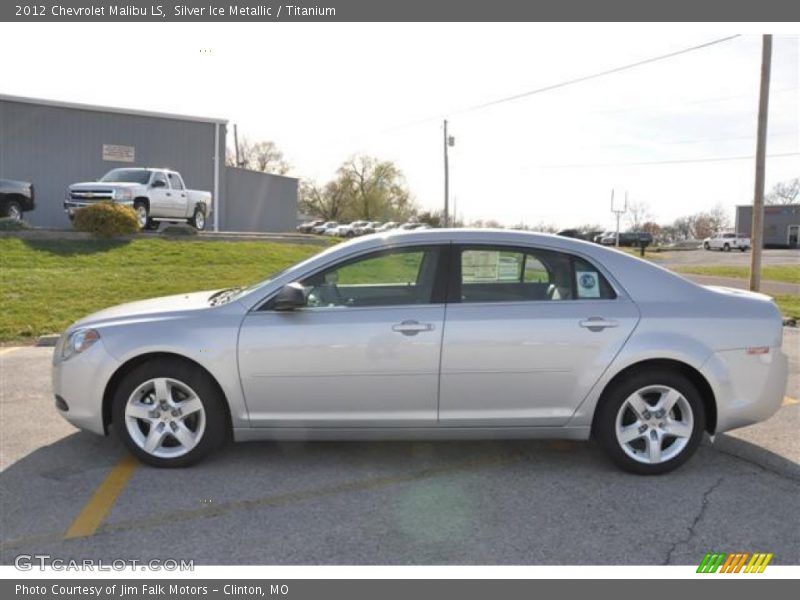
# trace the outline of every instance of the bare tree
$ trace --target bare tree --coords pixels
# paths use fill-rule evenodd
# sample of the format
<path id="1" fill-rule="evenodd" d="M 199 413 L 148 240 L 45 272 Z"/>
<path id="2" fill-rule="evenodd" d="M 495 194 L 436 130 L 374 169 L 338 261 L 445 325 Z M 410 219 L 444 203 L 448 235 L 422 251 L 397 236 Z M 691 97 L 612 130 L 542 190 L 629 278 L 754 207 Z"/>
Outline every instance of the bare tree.
<path id="1" fill-rule="evenodd" d="M 775 205 L 787 205 L 797 203 L 800 196 L 800 177 L 797 177 L 774 185 L 771 191 L 765 196 L 765 203 Z"/>
<path id="2" fill-rule="evenodd" d="M 291 168 L 283 154 L 272 141 L 264 141 L 252 143 L 244 136 L 239 146 L 239 164 L 237 165 L 235 152 L 229 148 L 226 154 L 226 165 L 231 166 L 237 166 L 242 168 L 280 175 L 285 175 Z"/>
<path id="3" fill-rule="evenodd" d="M 322 186 L 308 180 L 303 180 L 300 186 L 298 203 L 301 210 L 306 213 L 327 220 L 341 220 L 348 210 L 349 198 L 348 191 L 340 186 L 338 181 L 332 181 Z"/>
<path id="4" fill-rule="evenodd" d="M 629 204 L 625 216 L 627 222 L 631 231 L 639 231 L 642 225 L 653 218 L 651 209 L 648 203 L 644 201 L 634 201 Z"/>

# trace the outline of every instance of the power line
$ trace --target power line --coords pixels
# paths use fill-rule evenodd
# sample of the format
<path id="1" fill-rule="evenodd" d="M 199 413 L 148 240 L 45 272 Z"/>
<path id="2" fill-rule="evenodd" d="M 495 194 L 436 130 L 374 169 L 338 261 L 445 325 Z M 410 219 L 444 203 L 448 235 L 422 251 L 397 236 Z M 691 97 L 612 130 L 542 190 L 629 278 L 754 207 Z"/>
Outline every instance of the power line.
<path id="1" fill-rule="evenodd" d="M 742 34 L 735 34 L 676 51 L 649 58 L 602 71 L 542 87 L 468 107 L 451 114 L 461 114 L 516 100 L 598 78 L 628 70 L 702 49 L 738 38 Z"/>
<path id="2" fill-rule="evenodd" d="M 626 162 L 614 163 L 576 164 L 546 165 L 522 167 L 522 168 L 545 169 L 578 168 L 597 168 L 606 167 L 629 166 L 661 165 L 670 164 L 704 163 L 713 162 L 724 162 L 744 160 L 754 160 L 754 156 L 750 155 L 748 156 L 722 157 L 712 157 L 693 159 L 681 159 L 654 161 Z M 785 157 L 800 156 L 800 152 L 792 152 L 788 153 L 779 153 L 767 155 L 770 158 L 780 158 Z"/>

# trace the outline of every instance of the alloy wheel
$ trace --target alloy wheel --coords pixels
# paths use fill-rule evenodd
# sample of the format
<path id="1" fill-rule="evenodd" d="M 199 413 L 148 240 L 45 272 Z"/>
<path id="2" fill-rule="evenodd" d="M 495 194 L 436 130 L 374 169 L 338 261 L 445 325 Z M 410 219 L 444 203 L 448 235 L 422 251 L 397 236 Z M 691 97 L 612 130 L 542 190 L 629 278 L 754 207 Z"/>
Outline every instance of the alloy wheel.
<path id="1" fill-rule="evenodd" d="M 152 456 L 163 458 L 174 458 L 185 455 L 198 445 L 204 434 L 206 423 L 206 416 L 203 404 L 198 395 L 186 384 L 175 379 L 161 377 L 148 380 L 139 385 L 130 396 L 125 407 L 125 422 L 128 433 L 137 446 Z"/>
<path id="2" fill-rule="evenodd" d="M 140 204 L 141 205 L 137 205 L 136 210 L 137 220 L 140 228 L 144 228 L 146 226 L 148 217 L 147 210 L 145 206 Z"/>
<path id="3" fill-rule="evenodd" d="M 693 433 L 694 417 L 692 409 L 686 398 L 677 390 L 669 386 L 651 385 L 639 389 L 628 397 L 621 406 L 617 414 L 615 427 L 616 437 L 620 446 L 629 457 L 643 464 L 658 464 L 666 462 L 678 456 L 687 446 Z"/>

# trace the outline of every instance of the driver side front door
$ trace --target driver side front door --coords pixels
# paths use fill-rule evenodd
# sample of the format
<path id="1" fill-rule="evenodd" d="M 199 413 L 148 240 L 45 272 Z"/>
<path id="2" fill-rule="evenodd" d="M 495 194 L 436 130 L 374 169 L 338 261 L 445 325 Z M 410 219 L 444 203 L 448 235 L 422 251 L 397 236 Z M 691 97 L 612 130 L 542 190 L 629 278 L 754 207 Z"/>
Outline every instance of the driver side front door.
<path id="1" fill-rule="evenodd" d="M 258 427 L 329 427 L 334 428 L 435 426 L 437 421 L 439 365 L 445 308 L 441 271 L 445 248 L 436 246 L 413 246 L 372 253 L 308 276 L 300 281 L 308 293 L 308 306 L 291 312 L 271 310 L 269 302 L 246 317 L 240 330 L 239 351 L 240 374 L 252 425 Z"/>

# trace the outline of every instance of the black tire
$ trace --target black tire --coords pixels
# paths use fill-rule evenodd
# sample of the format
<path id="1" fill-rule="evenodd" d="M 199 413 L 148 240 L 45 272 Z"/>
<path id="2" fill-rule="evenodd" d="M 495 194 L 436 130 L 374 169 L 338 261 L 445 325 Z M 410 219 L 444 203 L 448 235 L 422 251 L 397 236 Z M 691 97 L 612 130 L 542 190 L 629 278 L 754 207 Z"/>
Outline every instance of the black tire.
<path id="1" fill-rule="evenodd" d="M 125 375 L 117 387 L 112 398 L 112 419 L 114 431 L 123 441 L 129 450 L 143 463 L 160 468 L 180 468 L 195 464 L 220 447 L 228 440 L 230 432 L 224 397 L 210 375 L 199 367 L 189 362 L 176 359 L 150 360 L 138 366 Z M 185 454 L 172 458 L 164 458 L 153 455 L 141 448 L 131 436 L 126 424 L 125 411 L 129 399 L 138 386 L 149 380 L 160 377 L 165 377 L 179 381 L 194 390 L 202 403 L 205 414 L 205 426 L 202 436 L 196 446 Z"/>
<path id="2" fill-rule="evenodd" d="M 196 207 L 193 216 L 189 221 L 190 225 L 199 231 L 204 230 L 206 223 L 206 216 L 204 212 L 201 207 Z"/>
<path id="3" fill-rule="evenodd" d="M 708 242 L 704 242 L 703 246 L 705 250 L 710 250 L 710 246 Z"/>
<path id="4" fill-rule="evenodd" d="M 140 210 L 144 210 L 145 214 L 144 222 L 139 221 L 140 229 L 147 229 L 150 223 L 152 222 L 149 216 L 149 208 L 146 202 L 142 201 L 135 201 L 133 207 L 134 211 L 137 212 L 137 219 Z"/>
<path id="5" fill-rule="evenodd" d="M 16 221 L 21 221 L 23 216 L 23 211 L 22 206 L 20 202 L 16 200 L 8 200 L 3 204 L 2 211 L 2 216 L 5 218 L 10 218 Z"/>
<path id="6" fill-rule="evenodd" d="M 742 253 L 746 251 L 747 249 L 747 248 L 743 246 L 739 248 L 740 252 L 742 252 Z"/>
<path id="7" fill-rule="evenodd" d="M 701 442 L 706 423 L 705 408 L 700 394 L 692 382 L 679 372 L 661 368 L 635 373 L 615 383 L 605 391 L 596 410 L 593 428 L 593 435 L 606 454 L 617 466 L 626 471 L 643 475 L 656 475 L 666 473 L 680 466 L 692 456 Z M 625 400 L 637 391 L 651 385 L 668 386 L 678 391 L 686 400 L 691 408 L 693 419 L 692 432 L 685 447 L 677 455 L 666 461 L 654 464 L 640 462 L 628 455 L 622 447 L 616 436 L 616 418 Z"/>
<path id="8" fill-rule="evenodd" d="M 724 243 L 723 250 L 725 252 L 729 252 L 730 250 L 730 245 L 726 243 L 725 245 Z"/>

